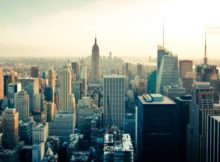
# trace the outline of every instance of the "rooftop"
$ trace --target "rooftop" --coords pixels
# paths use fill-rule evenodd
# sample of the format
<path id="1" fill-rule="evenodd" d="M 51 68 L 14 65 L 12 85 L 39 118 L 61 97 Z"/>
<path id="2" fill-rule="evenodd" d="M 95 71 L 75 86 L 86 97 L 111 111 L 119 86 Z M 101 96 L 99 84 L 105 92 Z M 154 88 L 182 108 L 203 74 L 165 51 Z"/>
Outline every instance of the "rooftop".
<path id="1" fill-rule="evenodd" d="M 220 121 L 220 116 L 212 116 L 212 118 L 218 121 L 219 123 Z"/>
<path id="2" fill-rule="evenodd" d="M 139 98 L 139 99 L 142 103 L 143 104 L 174 104 L 176 103 L 169 98 L 160 94 L 145 94 L 142 96 L 137 97 Z"/>
<path id="3" fill-rule="evenodd" d="M 115 74 L 111 75 L 104 75 L 104 78 L 125 78 L 125 75 L 120 75 Z"/>

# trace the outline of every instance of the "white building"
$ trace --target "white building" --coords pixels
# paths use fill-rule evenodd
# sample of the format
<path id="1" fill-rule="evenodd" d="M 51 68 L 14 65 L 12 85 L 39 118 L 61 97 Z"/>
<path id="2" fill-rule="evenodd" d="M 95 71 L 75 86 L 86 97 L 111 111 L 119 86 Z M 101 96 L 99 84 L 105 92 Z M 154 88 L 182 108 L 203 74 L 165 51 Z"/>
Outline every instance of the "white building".
<path id="1" fill-rule="evenodd" d="M 42 142 L 45 143 L 48 137 L 48 133 L 49 135 L 48 130 L 49 132 L 48 128 L 49 130 L 48 125 L 48 123 L 38 123 L 40 124 L 36 124 L 33 128 L 33 130 L 32 139 L 33 143 L 38 143 Z"/>
<path id="2" fill-rule="evenodd" d="M 29 106 L 29 96 L 25 90 L 23 90 L 19 92 L 18 93 L 16 97 L 15 107 L 16 109 L 19 113 L 19 120 L 25 121 L 29 119 L 29 109 L 30 111 Z"/>
<path id="3" fill-rule="evenodd" d="M 123 128 L 123 126 L 125 115 L 125 76 L 123 75 L 105 75 L 104 78 L 104 127 L 109 127 L 107 126 L 113 125 L 117 126 L 119 128 Z"/>

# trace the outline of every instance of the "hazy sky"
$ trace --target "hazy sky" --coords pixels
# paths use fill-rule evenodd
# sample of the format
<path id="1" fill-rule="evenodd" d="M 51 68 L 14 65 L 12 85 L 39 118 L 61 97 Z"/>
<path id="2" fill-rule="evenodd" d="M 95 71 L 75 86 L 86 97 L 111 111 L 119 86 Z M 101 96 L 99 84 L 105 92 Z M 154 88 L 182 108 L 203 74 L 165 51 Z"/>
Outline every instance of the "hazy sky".
<path id="1" fill-rule="evenodd" d="M 202 58 L 204 51 L 204 34 L 206 26 L 215 27 L 220 26 L 220 12 L 219 8 L 220 4 L 220 0 L 0 0 L 0 56 L 52 56 L 69 56 L 73 57 L 86 56 L 90 55 L 96 33 L 101 55 L 107 55 L 111 51 L 113 55 L 122 56 L 142 56 L 147 57 L 149 56 L 156 57 L 157 45 L 162 43 L 162 27 L 164 21 L 165 31 L 165 47 L 178 54 L 179 58 Z M 207 34 L 207 47 L 209 59 L 220 58 L 220 30 Z"/>

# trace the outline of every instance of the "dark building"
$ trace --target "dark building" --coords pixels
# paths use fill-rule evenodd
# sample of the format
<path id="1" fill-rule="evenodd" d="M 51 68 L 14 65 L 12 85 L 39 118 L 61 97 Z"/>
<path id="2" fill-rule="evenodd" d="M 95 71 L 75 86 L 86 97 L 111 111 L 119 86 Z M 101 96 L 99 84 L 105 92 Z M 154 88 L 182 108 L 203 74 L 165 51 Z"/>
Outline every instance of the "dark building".
<path id="1" fill-rule="evenodd" d="M 174 101 L 176 102 L 178 111 L 179 113 L 179 118 L 178 116 L 179 122 L 179 140 L 179 153 L 180 161 L 178 162 L 186 162 L 187 150 L 186 151 L 187 145 L 187 135 L 186 137 L 187 131 L 187 126 L 189 123 L 189 111 L 190 107 L 191 95 L 182 95 L 184 96 L 176 97 Z"/>
<path id="2" fill-rule="evenodd" d="M 80 67 L 79 63 L 75 62 L 72 62 L 71 65 L 73 72 L 75 75 L 75 79 L 78 80 L 80 76 Z"/>
<path id="3" fill-rule="evenodd" d="M 99 68 L 100 68 L 99 65 L 99 59 L 100 61 L 99 54 L 99 48 L 97 44 L 97 40 L 95 37 L 95 43 L 92 48 L 92 63 L 91 61 L 92 65 L 92 83 L 94 84 L 98 84 L 99 82 L 100 75 Z"/>
<path id="4" fill-rule="evenodd" d="M 20 122 L 19 125 L 19 131 L 20 141 L 25 141 L 23 142 L 27 145 L 31 145 L 32 143 L 32 128 L 33 124 L 30 122 Z"/>
<path id="5" fill-rule="evenodd" d="M 137 124 L 136 129 L 136 149 L 137 161 L 160 162 L 164 161 L 169 162 L 179 162 L 178 155 L 178 138 L 179 140 L 178 133 L 178 113 L 176 103 L 171 100 L 167 97 L 163 96 L 160 94 L 147 94 L 138 97 L 137 119 L 136 124 Z"/>
<path id="6" fill-rule="evenodd" d="M 53 102 L 54 100 L 53 88 L 48 86 L 49 87 L 46 87 L 44 91 L 45 99 L 47 102 Z"/>
<path id="7" fill-rule="evenodd" d="M 31 67 L 31 77 L 36 78 L 40 77 L 39 76 L 39 68 L 37 67 Z"/>

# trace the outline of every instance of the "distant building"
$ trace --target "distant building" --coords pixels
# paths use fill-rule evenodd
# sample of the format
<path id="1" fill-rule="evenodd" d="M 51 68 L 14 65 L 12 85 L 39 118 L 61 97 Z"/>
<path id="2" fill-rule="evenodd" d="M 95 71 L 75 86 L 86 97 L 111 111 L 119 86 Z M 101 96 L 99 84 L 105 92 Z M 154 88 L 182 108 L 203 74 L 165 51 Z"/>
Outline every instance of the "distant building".
<path id="1" fill-rule="evenodd" d="M 176 97 L 181 96 L 187 93 L 186 92 L 186 91 L 184 87 L 181 87 L 177 85 L 164 85 L 163 88 L 163 95 L 167 96 L 171 99 L 174 100 L 175 98 Z"/>
<path id="2" fill-rule="evenodd" d="M 27 92 L 30 98 L 30 112 L 34 111 L 34 96 L 37 94 L 39 94 L 39 80 L 36 78 L 23 78 L 19 80 L 21 82 L 22 88 L 23 89 Z"/>
<path id="3" fill-rule="evenodd" d="M 3 71 L 4 70 L 0 69 L 0 100 L 4 99 L 4 80 Z"/>
<path id="4" fill-rule="evenodd" d="M 143 65 L 141 64 L 137 64 L 137 74 L 141 80 L 142 78 L 143 80 Z"/>
<path id="5" fill-rule="evenodd" d="M 215 107 L 213 103 L 213 90 L 209 82 L 195 82 L 192 91 L 192 99 L 190 109 L 190 117 L 189 124 L 187 128 L 187 155 L 188 161 L 199 162 L 205 162 L 206 158 L 206 149 L 207 129 L 208 125 L 207 120 L 209 115 L 214 115 L 219 114 L 219 107 Z"/>
<path id="6" fill-rule="evenodd" d="M 31 77 L 34 78 L 38 78 L 39 76 L 39 67 L 38 67 L 34 66 L 36 67 L 31 67 Z"/>
<path id="7" fill-rule="evenodd" d="M 147 83 L 147 93 L 156 93 L 156 85 L 157 75 L 157 71 L 156 70 L 152 71 L 148 76 Z"/>
<path id="8" fill-rule="evenodd" d="M 187 77 L 187 73 L 189 72 L 193 72 L 193 61 L 191 60 L 182 60 L 180 61 L 179 62 L 179 74 L 180 78 L 186 78 Z"/>
<path id="9" fill-rule="evenodd" d="M 99 68 L 100 68 L 99 65 L 99 48 L 97 44 L 97 40 L 95 37 L 95 44 L 93 45 L 92 52 L 92 83 L 95 84 L 99 84 L 100 75 Z"/>
<path id="10" fill-rule="evenodd" d="M 62 111 L 69 112 L 73 112 L 75 108 L 75 100 L 74 96 L 71 91 L 72 90 L 71 85 L 72 87 L 72 73 L 71 66 L 69 65 L 65 65 L 67 66 L 64 66 L 61 73 L 60 82 L 60 101 L 59 110 Z"/>
<path id="11" fill-rule="evenodd" d="M 19 141 L 18 129 L 19 127 L 19 115 L 15 108 L 7 108 L 3 111 L 2 115 L 3 119 L 2 121 L 2 125 L 3 139 L 3 146 L 8 149 L 12 149 L 16 147 Z"/>
<path id="12" fill-rule="evenodd" d="M 75 75 L 75 80 L 78 80 L 80 76 L 80 64 L 76 62 L 72 62 L 71 65 L 73 72 Z"/>
<path id="13" fill-rule="evenodd" d="M 158 47 L 158 51 L 157 72 L 157 80 L 156 84 L 157 84 L 156 88 L 156 92 L 159 93 L 163 93 L 163 86 L 168 84 L 177 85 L 179 84 L 178 66 L 178 57 L 174 55 L 169 51 L 165 49 L 162 47 Z"/>
<path id="14" fill-rule="evenodd" d="M 112 125 L 114 125 L 121 129 L 123 129 L 124 120 L 125 116 L 125 76 L 123 75 L 105 75 L 104 78 L 104 127 L 106 128 Z"/>
<path id="15" fill-rule="evenodd" d="M 19 92 L 18 93 L 16 97 L 16 102 L 15 107 L 19 114 L 19 120 L 26 121 L 29 119 L 30 112 L 28 111 L 30 111 L 29 106 L 29 96 L 25 90 L 23 90 Z"/>
<path id="16" fill-rule="evenodd" d="M 178 146 L 179 148 L 178 141 L 179 138 L 178 133 L 178 110 L 176 106 L 176 103 L 171 100 L 167 97 L 163 96 L 159 94 L 147 94 L 138 97 L 138 105 L 136 113 L 136 151 L 137 161 L 143 161 L 145 160 L 149 162 L 159 162 L 164 161 L 175 162 L 179 161 L 178 152 Z"/>
<path id="17" fill-rule="evenodd" d="M 209 82 L 211 80 L 217 80 L 219 76 L 219 70 L 218 70 L 216 65 L 200 64 L 201 65 L 196 65 L 196 70 L 195 68 L 196 74 L 196 81 L 205 82 Z"/>
<path id="18" fill-rule="evenodd" d="M 48 85 L 50 88 L 51 86 L 54 91 L 56 84 L 56 72 L 53 68 L 49 70 L 48 75 Z"/>

